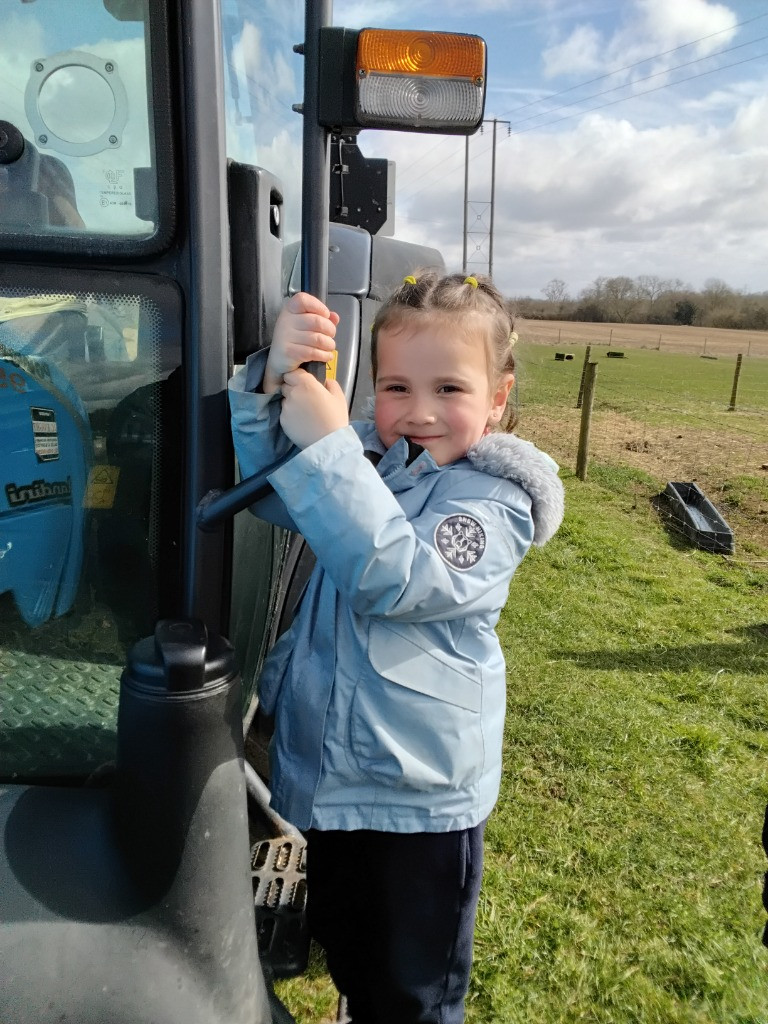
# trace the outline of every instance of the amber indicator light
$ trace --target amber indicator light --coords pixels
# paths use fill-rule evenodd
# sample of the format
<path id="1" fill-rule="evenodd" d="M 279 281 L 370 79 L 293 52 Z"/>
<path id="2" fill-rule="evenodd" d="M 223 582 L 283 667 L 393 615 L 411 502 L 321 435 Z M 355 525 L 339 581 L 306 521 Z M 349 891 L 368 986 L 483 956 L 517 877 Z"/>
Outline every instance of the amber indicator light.
<path id="1" fill-rule="evenodd" d="M 359 34 L 356 63 L 358 75 L 373 73 L 405 74 L 423 76 L 483 79 L 485 72 L 485 42 L 479 37 L 449 33 L 390 30 L 364 29 Z"/>

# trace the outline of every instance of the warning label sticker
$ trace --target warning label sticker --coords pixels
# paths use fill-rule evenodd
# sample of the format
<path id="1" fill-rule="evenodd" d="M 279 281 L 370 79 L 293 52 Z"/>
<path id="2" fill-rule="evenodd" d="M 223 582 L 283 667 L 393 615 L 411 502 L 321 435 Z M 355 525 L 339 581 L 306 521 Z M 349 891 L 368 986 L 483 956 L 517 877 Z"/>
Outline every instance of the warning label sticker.
<path id="1" fill-rule="evenodd" d="M 60 456 L 58 430 L 54 410 L 45 408 L 31 407 L 31 413 L 34 449 L 38 462 L 43 463 L 58 460 Z"/>
<path id="2" fill-rule="evenodd" d="M 94 509 L 109 509 L 113 507 L 120 468 L 108 465 L 96 465 L 90 471 L 87 486 L 83 501 L 83 507 Z"/>

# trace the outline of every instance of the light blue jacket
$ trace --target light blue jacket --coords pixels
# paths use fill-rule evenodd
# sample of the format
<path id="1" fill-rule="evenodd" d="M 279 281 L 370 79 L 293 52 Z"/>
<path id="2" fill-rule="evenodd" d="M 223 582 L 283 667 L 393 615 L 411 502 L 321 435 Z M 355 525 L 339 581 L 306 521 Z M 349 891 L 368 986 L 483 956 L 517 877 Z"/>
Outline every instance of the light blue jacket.
<path id="1" fill-rule="evenodd" d="M 371 829 L 396 832 L 447 831 L 473 827 L 489 814 L 498 796 L 505 706 L 505 663 L 494 628 L 507 598 L 511 576 L 532 543 L 545 543 L 562 519 L 563 493 L 554 462 L 529 443 L 509 435 L 488 435 L 457 462 L 439 468 L 426 450 L 409 462 L 405 438 L 386 450 L 371 423 L 365 421 L 336 431 L 298 453 L 269 477 L 276 492 L 252 509 L 261 518 L 302 532 L 318 560 L 293 626 L 280 638 L 267 659 L 258 687 L 261 707 L 276 720 L 271 749 L 271 790 L 274 809 L 301 829 Z M 243 478 L 269 466 L 291 448 L 279 425 L 280 397 L 253 393 L 263 375 L 264 355 L 259 353 L 229 383 L 235 445 Z"/>

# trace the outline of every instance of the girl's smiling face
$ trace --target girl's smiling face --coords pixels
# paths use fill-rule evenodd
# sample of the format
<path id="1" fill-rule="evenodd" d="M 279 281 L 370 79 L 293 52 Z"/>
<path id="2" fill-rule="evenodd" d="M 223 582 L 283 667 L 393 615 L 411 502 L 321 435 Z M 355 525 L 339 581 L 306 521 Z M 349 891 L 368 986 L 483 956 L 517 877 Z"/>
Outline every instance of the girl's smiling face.
<path id="1" fill-rule="evenodd" d="M 460 328 L 453 319 L 432 316 L 428 321 L 415 319 L 395 328 L 382 328 L 378 334 L 377 378 L 375 384 L 375 424 L 380 438 L 388 448 L 403 436 L 429 451 L 437 464 L 442 466 L 463 457 L 470 446 L 482 437 L 488 425 L 498 422 L 503 413 L 514 376 L 505 373 L 500 381 L 492 381 L 489 374 L 488 356 L 480 319 L 474 323 L 463 318 Z"/>

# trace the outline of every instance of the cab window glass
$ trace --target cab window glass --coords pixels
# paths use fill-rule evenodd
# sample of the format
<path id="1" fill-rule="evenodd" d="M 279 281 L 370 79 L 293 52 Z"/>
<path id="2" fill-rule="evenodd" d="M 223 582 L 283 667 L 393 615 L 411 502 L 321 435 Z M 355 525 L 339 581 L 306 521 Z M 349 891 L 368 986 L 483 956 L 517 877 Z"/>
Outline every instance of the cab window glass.
<path id="1" fill-rule="evenodd" d="M 278 180 L 282 203 L 277 210 L 280 217 L 280 236 L 285 243 L 297 242 L 300 236 L 301 208 L 302 119 L 291 107 L 300 102 L 303 90 L 303 59 L 293 52 L 293 46 L 304 39 L 304 4 L 298 0 L 222 0 L 222 30 L 226 117 L 226 142 L 228 158 L 268 170 Z M 232 598 L 232 612 L 229 634 L 238 655 L 246 696 L 252 692 L 268 643 L 271 616 L 287 534 L 250 515 L 235 517 Z M 295 247 L 290 247 L 286 270 L 276 278 L 275 287 L 285 289 Z"/>
<path id="2" fill-rule="evenodd" d="M 50 291 L 8 287 L 0 286 L 0 530 L 0 777 L 83 774 L 114 757 L 114 733 L 120 675 L 128 646 L 152 630 L 163 600 L 162 588 L 173 583 L 177 548 L 181 398 L 179 334 L 175 292 L 159 301 L 137 292 Z"/>
<path id="3" fill-rule="evenodd" d="M 302 119 L 291 107 L 300 102 L 303 89 L 303 59 L 293 52 L 293 46 L 304 39 L 304 4 L 298 0 L 222 0 L 222 26 L 226 104 L 226 133 L 227 155 L 240 162 L 265 168 L 279 178 L 283 190 L 282 229 L 284 242 L 296 241 L 300 235 L 302 140 Z"/>
<path id="4" fill-rule="evenodd" d="M 37 0 L 33 3 L 14 1 L 3 3 L 3 26 L 0 39 L 0 232 L 51 235 L 107 235 L 139 239 L 153 236 L 157 229 L 157 176 L 153 158 L 155 148 L 150 114 L 153 102 L 149 55 L 148 0 Z"/>

